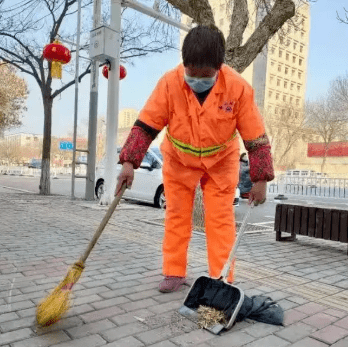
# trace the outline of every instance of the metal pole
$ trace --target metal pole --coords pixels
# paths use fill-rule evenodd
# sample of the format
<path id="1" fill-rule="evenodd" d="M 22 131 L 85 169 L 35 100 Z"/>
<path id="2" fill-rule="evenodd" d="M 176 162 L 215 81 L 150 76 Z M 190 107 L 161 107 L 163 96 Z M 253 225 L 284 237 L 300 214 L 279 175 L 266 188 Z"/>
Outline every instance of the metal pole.
<path id="1" fill-rule="evenodd" d="M 81 15 L 81 0 L 78 0 L 78 8 L 77 33 L 76 52 L 76 56 L 75 79 L 75 93 L 74 116 L 74 124 L 73 145 L 73 149 L 72 172 L 71 196 L 72 199 L 76 198 L 75 197 L 74 193 L 75 187 L 75 176 L 76 154 L 76 148 L 77 126 L 78 104 L 78 88 L 79 80 L 78 82 L 79 72 L 79 55 L 80 37 Z"/>
<path id="2" fill-rule="evenodd" d="M 90 94 L 89 113 L 88 141 L 87 171 L 86 175 L 85 200 L 94 200 L 95 173 L 96 153 L 96 134 L 97 126 L 98 104 L 98 87 L 99 71 L 98 66 L 99 64 L 97 60 L 93 60 L 91 66 Z M 101 0 L 94 0 L 93 15 L 93 29 L 97 28 L 100 24 L 101 14 Z"/>
<path id="3" fill-rule="evenodd" d="M 171 18 L 157 11 L 152 8 L 145 6 L 142 4 L 134 0 L 122 0 L 122 6 L 124 7 L 128 7 L 137 10 L 137 11 L 152 17 L 166 23 L 183 30 L 188 32 L 191 28 L 186 25 L 179 22 L 177 22 Z"/>
<path id="4" fill-rule="evenodd" d="M 117 38 L 116 45 L 114 46 L 116 58 L 111 60 L 111 68 L 109 72 L 108 84 L 107 107 L 107 118 L 106 149 L 105 178 L 104 185 L 104 193 L 100 200 L 100 204 L 107 205 L 112 202 L 116 185 L 116 154 L 118 122 L 119 102 L 119 71 L 121 26 L 121 0 L 111 0 L 111 17 L 110 28 L 116 32 Z"/>

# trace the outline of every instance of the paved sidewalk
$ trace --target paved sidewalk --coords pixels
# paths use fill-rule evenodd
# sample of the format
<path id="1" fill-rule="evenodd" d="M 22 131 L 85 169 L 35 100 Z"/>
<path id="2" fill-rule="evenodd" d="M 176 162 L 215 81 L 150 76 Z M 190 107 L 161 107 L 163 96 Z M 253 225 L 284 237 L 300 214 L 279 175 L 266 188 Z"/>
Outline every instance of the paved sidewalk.
<path id="1" fill-rule="evenodd" d="M 177 312 L 190 288 L 185 286 L 181 292 L 163 295 L 156 290 L 161 277 L 161 244 L 163 229 L 159 222 L 163 217 L 163 212 L 152 207 L 122 204 L 112 218 L 86 264 L 86 269 L 74 290 L 74 305 L 63 320 L 54 326 L 46 329 L 38 329 L 35 325 L 35 308 L 38 302 L 59 283 L 70 265 L 76 261 L 85 248 L 105 213 L 105 208 L 80 200 L 72 201 L 64 196 L 52 196 L 48 197 L 0 189 L 0 346 L 13 347 L 95 347 L 99 346 L 116 347 L 136 347 L 141 346 L 164 347 L 187 346 L 210 347 L 214 346 L 275 347 L 289 346 L 300 347 L 348 347 L 348 258 L 345 245 L 333 242 L 300 237 L 297 242 L 281 243 L 275 241 L 275 234 L 267 230 L 246 234 L 237 253 L 236 280 L 246 295 L 265 294 L 276 300 L 285 310 L 285 327 L 273 326 L 248 320 L 238 323 L 229 331 L 217 336 L 199 328 L 192 322 L 180 316 Z M 194 233 L 190 249 L 189 277 L 191 281 L 206 272 L 206 259 L 204 234 Z"/>

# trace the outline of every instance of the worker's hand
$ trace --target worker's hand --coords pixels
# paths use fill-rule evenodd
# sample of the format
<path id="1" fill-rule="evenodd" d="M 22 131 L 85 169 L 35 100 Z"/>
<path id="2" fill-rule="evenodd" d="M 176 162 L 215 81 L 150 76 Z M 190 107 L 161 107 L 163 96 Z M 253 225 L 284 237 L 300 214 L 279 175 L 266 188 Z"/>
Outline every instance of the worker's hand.
<path id="1" fill-rule="evenodd" d="M 130 189 L 133 181 L 134 179 L 134 169 L 133 164 L 129 162 L 124 162 L 121 171 L 118 177 L 118 180 L 117 185 L 115 191 L 115 197 L 119 193 L 124 182 L 125 183 L 126 183 L 128 189 Z"/>
<path id="2" fill-rule="evenodd" d="M 256 206 L 260 204 L 263 204 L 266 200 L 267 181 L 257 181 L 259 182 L 255 182 L 251 190 L 250 191 L 249 200 L 249 204 L 254 203 L 254 206 Z"/>

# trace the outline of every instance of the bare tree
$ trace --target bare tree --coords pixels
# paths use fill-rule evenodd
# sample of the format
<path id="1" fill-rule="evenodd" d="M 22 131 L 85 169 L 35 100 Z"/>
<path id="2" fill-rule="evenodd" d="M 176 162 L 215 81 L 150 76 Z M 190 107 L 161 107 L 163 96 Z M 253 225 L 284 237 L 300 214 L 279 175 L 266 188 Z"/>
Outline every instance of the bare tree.
<path id="1" fill-rule="evenodd" d="M 21 149 L 14 143 L 12 143 L 6 139 L 2 139 L 0 142 L 0 160 L 7 165 L 18 164 L 16 163 L 20 162 L 21 156 Z"/>
<path id="2" fill-rule="evenodd" d="M 348 73 L 345 74 L 347 75 L 338 77 L 331 83 L 330 90 L 330 99 L 332 100 L 337 111 L 344 113 L 348 113 Z"/>
<path id="3" fill-rule="evenodd" d="M 287 156 L 296 143 L 304 139 L 308 134 L 308 130 L 306 126 L 306 120 L 302 108 L 290 103 L 283 102 L 277 106 L 273 112 L 265 111 L 263 113 L 267 133 L 270 139 L 273 152 L 274 161 L 276 165 L 285 165 L 289 164 Z"/>
<path id="4" fill-rule="evenodd" d="M 325 167 L 328 149 L 331 143 L 336 140 L 340 140 L 346 136 L 347 130 L 347 125 L 348 117 L 337 109 L 333 101 L 328 97 L 324 97 L 315 101 L 308 102 L 306 106 L 306 119 L 308 126 L 313 132 L 315 134 L 319 136 L 323 142 L 325 150 L 321 167 L 321 172 L 323 172 Z"/>
<path id="5" fill-rule="evenodd" d="M 42 54 L 44 46 L 59 37 L 73 39 L 76 33 L 72 29 L 77 0 L 21 0 L 14 4 L 12 0 L 0 0 L 0 59 L 21 71 L 33 77 L 39 86 L 41 91 L 44 109 L 44 134 L 42 156 L 42 166 L 40 184 L 40 194 L 50 194 L 50 159 L 51 143 L 52 109 L 54 99 L 76 82 L 72 76 L 72 80 L 54 91 L 52 85 L 51 64 L 44 60 Z M 121 49 L 120 56 L 122 61 L 132 62 L 133 57 L 144 56 L 157 52 L 162 52 L 174 47 L 174 35 L 168 31 L 168 35 L 164 36 L 158 24 L 148 27 L 141 25 L 141 21 L 133 19 L 125 14 L 128 9 L 123 9 L 123 31 L 121 37 Z M 83 66 L 84 71 L 79 75 L 79 81 L 90 72 L 90 64 L 88 63 Z M 82 0 L 82 8 L 87 11 L 91 9 L 92 0 Z M 88 40 L 88 33 L 92 23 L 88 23 L 86 32 L 82 34 L 82 39 Z M 83 49 L 87 46 L 82 43 L 81 56 L 86 55 Z M 104 13 L 104 19 L 108 19 L 107 9 Z M 71 68 L 67 68 L 67 72 L 73 72 Z"/>

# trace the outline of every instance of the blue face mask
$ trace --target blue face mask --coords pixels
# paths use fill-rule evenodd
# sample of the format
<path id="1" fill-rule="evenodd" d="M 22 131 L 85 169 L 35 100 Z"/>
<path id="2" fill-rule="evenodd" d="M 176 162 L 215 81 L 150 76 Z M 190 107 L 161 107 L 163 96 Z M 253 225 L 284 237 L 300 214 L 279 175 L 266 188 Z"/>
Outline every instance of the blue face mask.
<path id="1" fill-rule="evenodd" d="M 199 93 L 205 92 L 206 91 L 212 87 L 215 83 L 217 78 L 217 74 L 213 77 L 206 77 L 200 78 L 196 77 L 192 77 L 185 74 L 184 78 L 186 82 L 194 92 Z"/>

